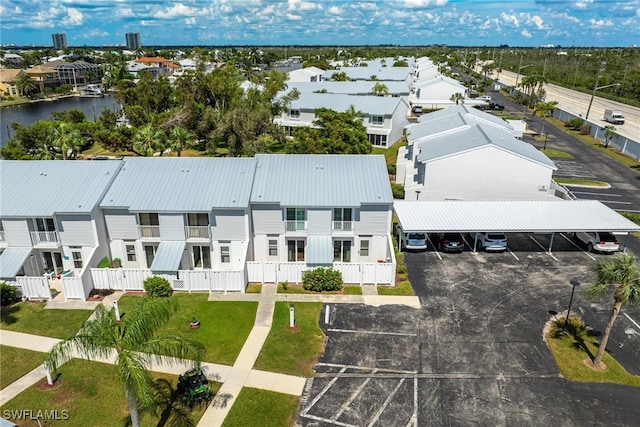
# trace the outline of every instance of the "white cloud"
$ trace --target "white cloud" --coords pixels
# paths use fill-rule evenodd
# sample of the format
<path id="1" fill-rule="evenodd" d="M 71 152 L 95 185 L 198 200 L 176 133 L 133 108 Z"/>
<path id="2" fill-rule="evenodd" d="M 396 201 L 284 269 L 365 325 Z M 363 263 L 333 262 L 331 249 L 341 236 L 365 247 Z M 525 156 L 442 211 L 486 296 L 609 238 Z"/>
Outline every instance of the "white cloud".
<path id="1" fill-rule="evenodd" d="M 601 20 L 590 19 L 589 22 L 590 23 L 592 27 L 597 28 L 609 27 L 613 26 L 613 23 L 609 20 L 599 19 Z"/>
<path id="2" fill-rule="evenodd" d="M 333 15 L 342 15 L 343 11 L 343 9 L 339 7 L 335 6 L 333 6 L 328 9 L 328 13 L 332 14 Z"/>
<path id="3" fill-rule="evenodd" d="M 548 28 L 546 27 L 545 27 L 543 19 L 538 16 L 539 15 L 534 15 L 532 18 L 531 16 L 531 20 L 536 27 L 537 29 L 542 30 Z"/>
<path id="4" fill-rule="evenodd" d="M 90 31 L 82 34 L 82 37 L 87 39 L 97 37 L 106 37 L 110 35 L 108 32 L 100 29 L 94 29 Z"/>
<path id="5" fill-rule="evenodd" d="M 376 4 L 367 2 L 364 2 L 360 3 L 356 3 L 350 6 L 355 9 L 368 10 L 377 10 L 378 8 Z"/>
<path id="6" fill-rule="evenodd" d="M 199 9 L 187 6 L 181 3 L 177 3 L 170 8 L 156 12 L 153 16 L 156 18 L 165 19 L 172 19 L 177 17 L 192 16 L 201 14 L 201 10 Z"/>
<path id="7" fill-rule="evenodd" d="M 115 11 L 115 16 L 124 18 L 127 17 L 133 17 L 135 16 L 132 9 L 130 8 L 117 8 Z"/>
<path id="8" fill-rule="evenodd" d="M 449 0 L 404 0 L 404 6 L 411 8 L 424 8 L 430 6 L 443 6 L 447 4 Z"/>
<path id="9" fill-rule="evenodd" d="M 593 0 L 581 0 L 579 1 L 578 1 L 573 4 L 576 9 L 585 9 L 595 1 Z"/>
<path id="10" fill-rule="evenodd" d="M 287 19 L 295 21 L 302 20 L 302 18 L 301 16 L 287 13 L 286 15 Z"/>
<path id="11" fill-rule="evenodd" d="M 185 24 L 191 26 L 196 24 L 196 18 L 194 17 L 186 17 L 185 20 Z"/>
<path id="12" fill-rule="evenodd" d="M 503 11 L 500 15 L 500 16 L 505 23 L 507 23 L 511 24 L 515 27 L 519 27 L 519 21 L 517 16 L 512 14 L 508 14 L 504 12 Z"/>
<path id="13" fill-rule="evenodd" d="M 522 30 L 521 33 L 522 36 L 526 38 L 531 38 L 532 36 L 530 32 L 526 30 Z"/>
<path id="14" fill-rule="evenodd" d="M 62 20 L 62 26 L 77 26 L 83 24 L 83 14 L 78 9 L 72 8 L 67 8 L 67 17 Z"/>
<path id="15" fill-rule="evenodd" d="M 305 11 L 319 9 L 323 9 L 322 5 L 320 4 L 305 1 L 301 0 L 288 0 L 288 11 Z"/>

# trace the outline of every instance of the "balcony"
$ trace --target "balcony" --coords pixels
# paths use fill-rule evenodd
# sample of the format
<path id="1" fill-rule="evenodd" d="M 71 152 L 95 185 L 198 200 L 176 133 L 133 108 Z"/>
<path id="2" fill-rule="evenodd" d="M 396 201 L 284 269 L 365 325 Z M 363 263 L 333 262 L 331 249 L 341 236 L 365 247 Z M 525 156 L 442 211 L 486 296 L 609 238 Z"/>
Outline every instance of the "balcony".
<path id="1" fill-rule="evenodd" d="M 192 238 L 193 239 L 210 239 L 210 231 L 209 226 L 185 226 L 185 230 L 186 238 L 188 239 Z"/>
<path id="2" fill-rule="evenodd" d="M 303 220 L 287 220 L 286 223 L 286 232 L 301 233 L 306 232 L 307 228 L 307 221 Z"/>
<path id="3" fill-rule="evenodd" d="M 352 232 L 353 230 L 353 221 L 333 221 L 332 228 L 333 232 Z"/>
<path id="4" fill-rule="evenodd" d="M 158 225 L 138 225 L 139 237 L 142 238 L 160 238 L 160 226 Z"/>
<path id="5" fill-rule="evenodd" d="M 31 236 L 32 242 L 34 246 L 40 245 L 53 246 L 59 246 L 60 242 L 59 237 L 57 231 L 32 231 Z"/>

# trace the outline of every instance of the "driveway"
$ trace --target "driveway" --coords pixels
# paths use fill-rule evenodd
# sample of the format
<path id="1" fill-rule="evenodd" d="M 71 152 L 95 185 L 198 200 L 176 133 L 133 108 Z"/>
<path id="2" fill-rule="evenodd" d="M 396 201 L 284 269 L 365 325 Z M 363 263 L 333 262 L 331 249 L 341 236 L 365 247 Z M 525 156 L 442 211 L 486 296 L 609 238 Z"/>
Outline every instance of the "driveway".
<path id="1" fill-rule="evenodd" d="M 542 338 L 542 327 L 551 317 L 549 310 L 560 312 L 566 309 L 571 288 L 568 282 L 573 276 L 587 283 L 587 263 L 581 250 L 559 254 L 558 262 L 542 252 L 523 252 L 514 247 L 514 254 L 442 254 L 442 261 L 432 252 L 406 253 L 406 260 L 411 281 L 423 304 L 421 311 L 396 306 L 375 308 L 357 305 L 339 305 L 332 325 L 322 324 L 328 338 L 325 351 L 317 366 L 318 376 L 308 383 L 300 407 L 297 423 L 304 426 L 337 425 L 374 425 L 381 426 L 438 425 L 457 426 L 480 425 L 561 425 L 566 426 L 607 425 L 632 426 L 640 419 L 640 388 L 601 384 L 582 384 L 560 378 L 556 365 Z M 595 304 L 585 298 L 583 289 L 577 288 L 573 309 L 591 319 L 596 329 L 604 326 L 611 301 Z M 640 333 L 624 335 L 627 323 L 621 315 L 614 329 L 618 333 L 610 345 L 617 357 L 626 350 L 630 355 L 640 347 Z M 633 318 L 640 319 L 640 310 L 623 309 Z M 638 358 L 627 362 L 637 364 Z"/>

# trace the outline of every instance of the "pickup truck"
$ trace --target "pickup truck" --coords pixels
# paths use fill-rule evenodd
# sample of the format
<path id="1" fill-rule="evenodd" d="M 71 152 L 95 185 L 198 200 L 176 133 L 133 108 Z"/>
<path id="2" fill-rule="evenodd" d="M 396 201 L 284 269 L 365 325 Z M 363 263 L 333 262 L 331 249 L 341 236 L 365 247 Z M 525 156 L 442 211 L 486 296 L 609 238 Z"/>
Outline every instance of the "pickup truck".
<path id="1" fill-rule="evenodd" d="M 611 123 L 616 124 L 623 125 L 625 121 L 625 118 L 622 112 L 614 110 L 609 109 L 605 109 L 604 116 L 604 120 Z"/>

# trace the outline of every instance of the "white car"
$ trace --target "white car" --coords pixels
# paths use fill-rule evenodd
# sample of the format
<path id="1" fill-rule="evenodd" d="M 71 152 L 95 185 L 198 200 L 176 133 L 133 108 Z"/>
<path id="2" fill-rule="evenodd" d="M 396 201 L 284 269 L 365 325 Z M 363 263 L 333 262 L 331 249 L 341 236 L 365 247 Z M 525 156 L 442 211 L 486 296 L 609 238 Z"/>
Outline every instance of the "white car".
<path id="1" fill-rule="evenodd" d="M 411 250 L 427 250 L 427 237 L 426 233 L 418 232 L 412 232 L 406 233 L 398 226 L 397 231 L 400 237 L 400 250 L 406 249 Z"/>
<path id="2" fill-rule="evenodd" d="M 483 101 L 490 102 L 492 100 L 491 96 L 487 95 L 483 95 L 476 98 L 475 99 Z"/>
<path id="3" fill-rule="evenodd" d="M 614 235 L 609 232 L 578 232 L 573 235 L 587 245 L 587 249 L 589 252 L 593 251 L 606 252 L 610 253 L 619 251 L 619 243 Z"/>
<path id="4" fill-rule="evenodd" d="M 477 233 L 476 250 L 480 250 L 484 248 L 485 252 L 486 251 L 504 252 L 507 248 L 507 241 L 506 237 L 504 233 L 492 232 L 484 232 L 482 233 Z M 471 238 L 475 238 L 476 235 L 471 234 Z"/>

